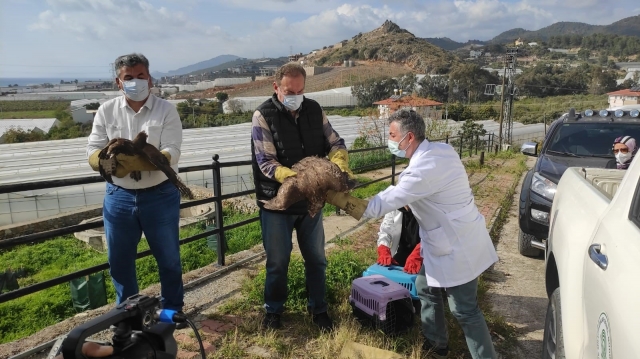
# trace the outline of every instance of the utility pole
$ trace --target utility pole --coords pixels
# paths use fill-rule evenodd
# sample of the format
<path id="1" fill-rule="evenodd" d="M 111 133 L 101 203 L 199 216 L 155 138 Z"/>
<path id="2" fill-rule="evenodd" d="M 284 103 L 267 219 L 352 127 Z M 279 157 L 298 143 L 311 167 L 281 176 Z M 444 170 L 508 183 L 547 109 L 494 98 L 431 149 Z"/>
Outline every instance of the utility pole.
<path id="1" fill-rule="evenodd" d="M 499 130 L 498 143 L 500 149 L 502 146 L 503 138 L 502 138 L 504 114 L 504 97 L 505 89 L 506 67 L 506 62 L 505 62 L 502 80 L 501 93 L 501 107 L 499 119 Z"/>
<path id="2" fill-rule="evenodd" d="M 503 141 L 510 145 L 512 143 L 513 121 L 512 114 L 513 100 L 516 90 L 514 78 L 515 77 L 518 48 L 507 48 L 505 62 L 505 72 L 508 77 L 507 92 L 508 90 L 507 97 L 503 102 L 504 110 L 504 117 L 503 122 L 505 122 L 505 126 L 503 126 Z M 503 87 L 503 97 L 505 90 Z"/>

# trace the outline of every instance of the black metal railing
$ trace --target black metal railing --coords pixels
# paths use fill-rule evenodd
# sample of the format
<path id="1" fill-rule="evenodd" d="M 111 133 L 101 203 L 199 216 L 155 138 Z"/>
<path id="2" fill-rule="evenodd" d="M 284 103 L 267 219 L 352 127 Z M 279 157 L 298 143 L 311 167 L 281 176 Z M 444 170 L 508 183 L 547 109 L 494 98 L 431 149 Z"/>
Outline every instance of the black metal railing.
<path id="1" fill-rule="evenodd" d="M 218 235 L 217 246 L 217 265 L 225 266 L 225 255 L 226 249 L 225 232 L 258 221 L 258 216 L 225 226 L 223 215 L 223 201 L 234 198 L 249 195 L 255 193 L 253 189 L 222 195 L 222 179 L 221 168 L 245 166 L 252 165 L 250 160 L 243 161 L 219 162 L 219 156 L 215 153 L 211 165 L 202 165 L 183 167 L 179 168 L 179 173 L 185 173 L 212 170 L 214 196 L 207 198 L 183 202 L 179 205 L 181 209 L 197 206 L 209 203 L 215 203 L 215 228 L 200 233 L 180 240 L 180 245 L 190 243 L 214 235 Z M 25 235 L 0 241 L 0 250 L 8 250 L 18 245 L 33 244 L 41 243 L 57 237 L 91 229 L 103 227 L 104 222 L 100 220 L 87 223 L 73 225 L 47 231 Z M 0 294 L 0 304 L 9 301 L 65 283 L 72 280 L 110 268 L 108 262 L 94 266 L 8 292 Z M 88 177 L 0 185 L 0 194 L 20 192 L 103 182 L 103 178 L 99 176 L 86 176 Z M 391 174 L 356 186 L 355 188 L 359 188 L 390 179 L 392 184 L 395 184 L 395 178 L 399 173 L 396 169 L 396 157 L 387 153 L 388 160 L 368 164 L 351 169 L 356 173 L 378 168 L 391 167 Z M 476 154 L 479 148 L 491 152 L 494 146 L 494 136 L 490 134 L 480 138 L 478 135 L 470 146 L 467 139 L 468 149 L 475 147 Z M 461 159 L 465 148 L 464 138 L 456 137 L 445 137 L 431 142 L 449 142 L 455 140 L 459 143 L 459 152 Z M 381 152 L 387 150 L 386 146 L 368 148 L 349 151 L 351 158 L 354 154 L 376 151 Z M 151 255 L 151 249 L 137 253 L 137 258 L 142 258 Z M 467 154 L 472 155 L 471 150 Z"/>

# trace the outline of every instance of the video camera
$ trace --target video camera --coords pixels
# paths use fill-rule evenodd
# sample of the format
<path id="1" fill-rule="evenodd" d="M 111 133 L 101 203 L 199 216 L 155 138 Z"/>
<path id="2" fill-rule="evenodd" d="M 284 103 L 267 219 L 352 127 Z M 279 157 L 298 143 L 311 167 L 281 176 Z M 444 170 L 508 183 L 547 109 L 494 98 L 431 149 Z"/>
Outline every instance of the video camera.
<path id="1" fill-rule="evenodd" d="M 173 336 L 176 322 L 183 322 L 188 321 L 185 315 L 171 310 L 162 309 L 158 298 L 141 295 L 138 294 L 130 297 L 109 312 L 77 327 L 56 343 L 50 353 L 48 359 L 61 353 L 64 359 L 86 359 L 82 351 L 82 347 L 88 337 L 98 332 L 112 328 L 114 332 L 111 343 L 104 343 L 113 346 L 113 354 L 103 358 L 108 359 L 137 359 L 142 358 L 175 359 L 177 354 L 177 343 Z"/>

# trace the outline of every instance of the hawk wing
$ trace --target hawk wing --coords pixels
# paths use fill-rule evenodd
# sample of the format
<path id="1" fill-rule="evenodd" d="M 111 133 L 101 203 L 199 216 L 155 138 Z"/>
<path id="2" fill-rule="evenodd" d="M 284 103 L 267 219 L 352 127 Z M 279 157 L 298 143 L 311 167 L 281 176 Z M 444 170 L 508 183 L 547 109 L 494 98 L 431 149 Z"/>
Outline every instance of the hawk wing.
<path id="1" fill-rule="evenodd" d="M 115 173 L 118 163 L 115 156 L 110 153 L 111 146 L 117 142 L 117 139 L 113 139 L 98 153 L 99 163 L 99 172 L 102 177 L 109 183 L 113 184 L 112 175 Z"/>
<path id="2" fill-rule="evenodd" d="M 178 189 L 182 195 L 190 199 L 194 198 L 191 191 L 180 179 L 169 163 L 169 161 L 157 148 L 150 144 L 146 144 L 142 149 L 142 153 L 139 153 L 140 156 L 147 159 L 151 163 L 164 173 L 168 178 Z"/>

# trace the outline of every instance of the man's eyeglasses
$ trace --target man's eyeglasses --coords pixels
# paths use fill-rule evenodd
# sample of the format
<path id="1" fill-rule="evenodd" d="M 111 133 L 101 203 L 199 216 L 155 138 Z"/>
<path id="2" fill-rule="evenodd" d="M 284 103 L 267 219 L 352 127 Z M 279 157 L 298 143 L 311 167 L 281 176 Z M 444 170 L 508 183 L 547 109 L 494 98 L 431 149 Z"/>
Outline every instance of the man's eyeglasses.
<path id="1" fill-rule="evenodd" d="M 628 148 L 622 148 L 620 149 L 613 149 L 613 153 L 616 154 L 620 153 L 618 152 L 624 153 L 628 153 Z"/>

